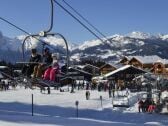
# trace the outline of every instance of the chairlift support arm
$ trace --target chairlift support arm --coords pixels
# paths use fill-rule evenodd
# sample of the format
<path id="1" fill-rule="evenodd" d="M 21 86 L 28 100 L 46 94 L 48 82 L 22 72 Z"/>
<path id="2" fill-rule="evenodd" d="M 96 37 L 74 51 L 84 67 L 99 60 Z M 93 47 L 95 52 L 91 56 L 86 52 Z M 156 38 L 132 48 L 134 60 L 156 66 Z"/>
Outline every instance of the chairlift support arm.
<path id="1" fill-rule="evenodd" d="M 50 25 L 47 31 L 46 29 L 44 32 L 44 35 L 48 33 L 52 30 L 53 26 L 53 22 L 54 14 L 53 16 L 54 12 L 54 7 L 53 0 L 50 0 L 51 6 L 51 10 L 50 21 Z"/>

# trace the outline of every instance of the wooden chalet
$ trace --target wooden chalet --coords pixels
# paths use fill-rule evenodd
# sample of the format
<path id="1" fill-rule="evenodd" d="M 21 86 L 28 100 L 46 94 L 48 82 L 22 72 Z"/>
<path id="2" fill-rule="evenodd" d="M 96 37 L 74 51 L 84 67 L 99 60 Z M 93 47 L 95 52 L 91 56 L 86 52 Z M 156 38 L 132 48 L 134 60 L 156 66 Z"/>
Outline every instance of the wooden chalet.
<path id="1" fill-rule="evenodd" d="M 168 77 L 168 60 L 159 60 L 153 64 L 153 69 L 151 70 L 154 74 L 158 75 L 162 75 Z"/>
<path id="2" fill-rule="evenodd" d="M 135 66 L 135 67 L 144 69 L 149 70 L 153 68 L 153 64 L 159 60 L 163 60 L 159 57 L 160 56 L 154 55 L 150 56 L 135 56 L 130 60 L 128 64 L 131 65 Z"/>
<path id="3" fill-rule="evenodd" d="M 126 65 L 116 70 L 111 72 L 104 75 L 105 78 L 110 79 L 118 78 L 121 79 L 129 78 L 131 74 L 131 76 L 133 76 L 145 73 L 147 72 L 143 70 L 134 66 L 130 65 Z"/>
<path id="4" fill-rule="evenodd" d="M 105 80 L 106 79 L 115 81 L 118 87 L 124 87 L 125 82 L 130 81 L 137 76 L 143 74 L 147 72 L 143 70 L 134 66 L 130 65 L 126 65 L 118 69 L 104 75 Z"/>
<path id="5" fill-rule="evenodd" d="M 83 70 L 72 67 L 70 67 L 68 71 L 68 77 L 69 77 L 75 80 L 84 80 L 91 81 L 91 78 L 94 76 L 92 74 L 87 72 Z"/>
<path id="6" fill-rule="evenodd" d="M 163 75 L 168 76 L 168 60 L 163 59 L 156 55 L 153 55 L 149 56 L 132 56 L 132 58 L 130 59 L 125 57 L 124 59 L 119 62 L 122 62 L 123 64 L 125 63 L 126 65 L 126 60 L 130 66 L 131 65 L 132 65 L 138 68 L 152 72 L 155 74 L 159 75 Z"/>
<path id="7" fill-rule="evenodd" d="M 125 56 L 118 62 L 124 65 L 128 65 L 129 61 L 131 60 L 133 56 Z"/>
<path id="8" fill-rule="evenodd" d="M 124 65 L 120 64 L 112 64 L 106 63 L 108 64 L 104 64 L 104 65 L 100 67 L 100 74 L 103 75 L 104 75 L 117 69 L 121 67 L 122 66 Z"/>
<path id="9" fill-rule="evenodd" d="M 93 66 L 95 65 L 87 64 L 86 64 L 83 69 L 83 71 L 85 71 L 93 75 L 93 76 L 97 76 L 100 75 L 99 67 Z"/>

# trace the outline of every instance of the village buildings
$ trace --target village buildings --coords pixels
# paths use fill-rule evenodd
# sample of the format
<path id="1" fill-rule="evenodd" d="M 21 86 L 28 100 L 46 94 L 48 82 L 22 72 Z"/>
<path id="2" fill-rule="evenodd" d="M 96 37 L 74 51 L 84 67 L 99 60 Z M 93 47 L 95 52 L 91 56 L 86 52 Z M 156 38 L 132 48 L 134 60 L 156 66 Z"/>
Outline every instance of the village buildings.
<path id="1" fill-rule="evenodd" d="M 153 72 L 151 73 L 158 75 L 162 75 L 166 77 L 168 77 L 168 61 L 167 59 L 163 59 L 160 57 L 156 55 L 153 55 L 149 56 L 135 56 L 123 57 L 122 61 L 121 59 L 120 62 L 121 63 L 125 65 L 127 64 L 132 65 L 138 68 L 140 68 L 149 72 Z"/>

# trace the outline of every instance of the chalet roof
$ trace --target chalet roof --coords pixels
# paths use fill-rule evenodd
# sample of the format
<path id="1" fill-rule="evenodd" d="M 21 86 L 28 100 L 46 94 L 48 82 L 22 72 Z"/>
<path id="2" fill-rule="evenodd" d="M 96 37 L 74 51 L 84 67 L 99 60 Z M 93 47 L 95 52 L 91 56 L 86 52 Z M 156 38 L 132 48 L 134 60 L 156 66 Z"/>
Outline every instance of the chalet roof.
<path id="1" fill-rule="evenodd" d="M 152 64 L 160 60 L 161 62 L 163 59 L 156 55 L 152 55 L 150 56 L 133 56 L 131 60 L 134 58 L 141 62 L 141 63 L 146 64 Z"/>
<path id="2" fill-rule="evenodd" d="M 103 79 L 103 76 L 94 76 L 96 77 L 92 77 L 92 80 L 96 79 L 99 80 Z"/>
<path id="3" fill-rule="evenodd" d="M 164 64 L 168 64 L 168 60 L 166 59 L 161 59 L 163 60 L 158 60 L 154 63 L 158 63 L 159 62 Z"/>
<path id="4" fill-rule="evenodd" d="M 145 73 L 147 72 L 143 70 L 135 67 L 131 65 L 126 65 L 118 69 L 104 75 L 104 77 L 108 78 L 108 77 L 117 75 L 118 74 L 124 74 L 122 73 L 129 74 L 136 74 Z"/>
<path id="5" fill-rule="evenodd" d="M 99 68 L 101 69 L 107 65 L 109 65 L 116 68 L 117 69 L 123 66 L 123 64 L 119 63 L 115 64 L 111 63 L 107 63 L 103 65 Z"/>
<path id="6" fill-rule="evenodd" d="M 133 56 L 125 56 L 121 59 L 123 59 L 125 58 L 129 60 L 132 59 Z"/>
<path id="7" fill-rule="evenodd" d="M 9 67 L 8 66 L 0 66 L 0 69 L 4 69 Z"/>
<path id="8" fill-rule="evenodd" d="M 130 60 L 135 56 L 124 56 L 129 60 Z"/>
<path id="9" fill-rule="evenodd" d="M 107 65 L 114 66 L 108 63 L 107 63 L 103 65 L 99 68 L 101 69 L 105 67 Z"/>
<path id="10" fill-rule="evenodd" d="M 2 79 L 4 77 L 0 72 L 0 78 Z"/>
<path id="11" fill-rule="evenodd" d="M 87 72 L 83 70 L 78 69 L 73 67 L 69 67 L 69 69 L 72 69 L 80 72 L 85 74 L 92 75 L 92 74 Z"/>
<path id="12" fill-rule="evenodd" d="M 88 66 L 90 66 L 94 68 L 99 69 L 99 67 L 89 64 L 86 64 L 85 67 Z"/>
<path id="13" fill-rule="evenodd" d="M 90 64 L 84 64 L 86 65 L 73 65 L 73 68 L 79 69 L 83 69 L 88 66 L 98 69 L 100 68 Z"/>
<path id="14" fill-rule="evenodd" d="M 118 64 L 113 64 L 114 67 L 118 69 L 119 68 L 123 67 L 124 65 L 120 63 L 116 63 Z"/>
<path id="15" fill-rule="evenodd" d="M 74 65 L 73 67 L 77 68 L 82 69 L 86 66 L 84 65 Z"/>

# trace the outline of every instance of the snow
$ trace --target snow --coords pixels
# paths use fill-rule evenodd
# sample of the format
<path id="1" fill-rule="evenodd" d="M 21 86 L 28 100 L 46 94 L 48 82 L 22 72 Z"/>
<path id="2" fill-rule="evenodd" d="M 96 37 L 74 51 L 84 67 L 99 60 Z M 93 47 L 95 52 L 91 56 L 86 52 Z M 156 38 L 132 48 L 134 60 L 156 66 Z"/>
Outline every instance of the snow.
<path id="1" fill-rule="evenodd" d="M 148 33 L 145 33 L 137 31 L 134 31 L 130 33 L 126 36 L 133 38 L 144 39 L 152 38 L 150 37 L 152 36 Z"/>
<path id="2" fill-rule="evenodd" d="M 116 35 L 111 36 L 112 40 L 115 41 L 123 41 L 124 40 L 124 36 L 118 34 L 114 34 Z"/>
<path id="3" fill-rule="evenodd" d="M 128 68 L 132 66 L 130 65 L 126 65 L 118 69 L 104 75 L 104 77 L 107 77 L 113 75 L 113 74 L 123 70 Z"/>
<path id="4" fill-rule="evenodd" d="M 9 50 L 16 51 L 21 50 L 21 41 L 20 41 L 17 39 L 13 39 L 3 36 L 1 36 L 0 41 L 0 46 L 2 50 Z"/>
<path id="5" fill-rule="evenodd" d="M 168 34 L 167 35 L 163 35 L 159 37 L 163 40 L 164 40 L 168 39 Z"/>
<path id="6" fill-rule="evenodd" d="M 85 41 L 84 44 L 80 45 L 79 48 L 80 50 L 84 50 L 89 47 L 92 47 L 97 46 L 103 43 L 99 40 L 93 40 L 91 41 Z"/>
<path id="7" fill-rule="evenodd" d="M 87 126 L 103 126 L 101 125 L 108 126 L 134 126 L 153 125 L 157 125 L 161 126 L 164 125 L 168 125 L 167 116 L 163 115 L 156 114 L 138 113 L 137 104 L 137 100 L 142 93 L 130 93 L 130 91 L 128 96 L 130 104 L 130 108 L 112 108 L 112 99 L 108 97 L 108 92 L 90 91 L 91 95 L 90 100 L 86 100 L 85 95 L 85 90 L 75 90 L 75 93 L 65 92 L 60 92 L 57 90 L 51 90 L 51 94 L 49 95 L 46 93 L 40 93 L 40 89 L 29 90 L 31 89 L 26 89 L 18 87 L 14 91 L 13 89 L 6 91 L 1 91 L 0 96 L 0 122 L 1 126 L 29 126 L 27 125 L 36 126 Z M 34 96 L 34 116 L 31 116 L 31 97 L 32 93 Z M 78 99 L 79 103 L 79 118 L 76 117 L 76 108 L 75 103 Z M 115 92 L 115 96 L 116 94 L 122 95 L 126 93 L 125 92 Z M 102 96 L 102 105 L 101 107 L 100 96 Z M 64 87 L 65 89 L 68 87 Z"/>
<path id="8" fill-rule="evenodd" d="M 124 43 L 122 44 L 128 44 L 132 42 L 128 40 L 127 40 L 122 42 Z"/>
<path id="9" fill-rule="evenodd" d="M 70 60 L 73 60 L 80 61 L 80 54 L 78 53 L 75 54 L 70 57 Z"/>
<path id="10" fill-rule="evenodd" d="M 144 41 L 139 41 L 139 45 L 141 45 L 141 46 L 145 44 Z"/>
<path id="11" fill-rule="evenodd" d="M 115 56 L 114 52 L 112 51 L 114 50 L 102 50 L 108 52 L 102 55 L 99 56 L 103 59 L 107 58 L 111 56 Z"/>
<path id="12" fill-rule="evenodd" d="M 135 58 L 139 61 L 144 64 L 148 64 L 156 62 L 159 60 L 162 61 L 162 58 L 158 57 L 160 56 L 155 55 L 152 55 L 148 56 L 134 56 L 134 58 Z"/>
<path id="13" fill-rule="evenodd" d="M 100 38 L 104 41 L 110 45 L 109 47 L 103 45 L 106 44 L 97 39 L 89 41 L 81 42 L 74 44 L 68 41 L 69 50 L 71 53 L 70 60 L 73 61 L 79 61 L 83 58 L 87 58 L 88 56 L 93 57 L 97 56 L 100 57 L 105 60 L 110 62 L 111 59 L 108 57 L 112 57 L 117 58 L 125 54 L 132 55 L 138 52 L 137 51 L 134 47 L 140 47 L 144 48 L 144 45 L 150 46 L 150 45 L 154 46 L 155 49 L 163 48 L 159 43 L 160 42 L 167 42 L 168 35 L 150 35 L 149 33 L 145 33 L 138 31 L 134 31 L 130 33 L 125 35 L 116 34 L 114 35 L 108 36 L 105 38 Z M 0 48 L 3 52 L 4 54 L 6 51 L 10 51 L 7 53 L 17 53 L 21 52 L 21 46 L 23 41 L 26 36 L 27 35 L 21 35 L 14 38 L 11 38 L 5 37 L 1 32 L 0 37 Z M 60 53 L 64 53 L 66 48 L 65 44 L 63 40 L 63 39 L 58 36 L 50 36 L 46 38 L 41 38 L 54 48 L 55 49 L 51 51 L 57 51 Z M 41 53 L 42 44 L 35 39 L 30 38 L 31 42 L 27 41 L 25 45 L 25 49 L 28 50 L 37 46 Z M 20 55 L 15 55 L 15 57 L 5 57 L 1 55 L 0 59 L 3 59 L 16 62 L 15 60 L 21 59 Z M 146 39 L 153 39 L 155 42 L 155 38 L 158 41 L 158 45 L 153 45 L 152 40 L 148 41 L 151 43 L 147 43 Z M 96 50 L 96 54 L 90 54 L 90 53 L 91 48 L 92 49 Z M 161 52 L 157 52 L 162 55 L 163 58 L 165 54 Z M 144 50 L 142 50 L 140 54 L 144 55 Z M 106 52 L 105 49 L 108 49 L 112 51 Z M 122 50 L 123 49 L 127 49 L 127 52 Z M 106 39 L 110 39 L 107 42 Z M 156 52 L 152 52 L 153 55 Z M 86 55 L 82 55 L 83 52 Z M 89 52 L 86 51 L 88 50 Z M 8 60 L 11 59 L 13 60 Z"/>

